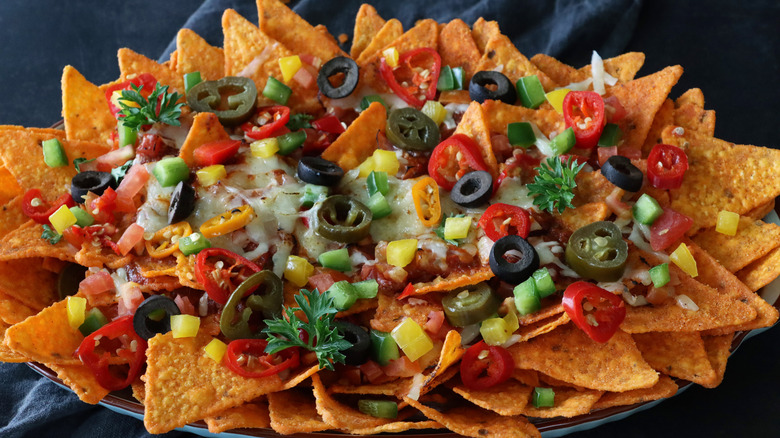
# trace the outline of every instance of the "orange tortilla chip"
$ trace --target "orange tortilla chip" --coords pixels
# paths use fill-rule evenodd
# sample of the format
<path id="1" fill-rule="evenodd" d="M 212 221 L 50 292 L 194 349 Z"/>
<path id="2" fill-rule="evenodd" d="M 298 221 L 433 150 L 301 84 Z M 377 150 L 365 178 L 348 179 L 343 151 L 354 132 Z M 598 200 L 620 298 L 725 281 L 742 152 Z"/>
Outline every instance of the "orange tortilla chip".
<path id="1" fill-rule="evenodd" d="M 562 222 L 572 232 L 582 227 L 591 223 L 606 220 L 612 213 L 605 202 L 594 202 L 584 204 L 572 209 L 565 210 L 560 216 Z"/>
<path id="2" fill-rule="evenodd" d="M 570 320 L 568 314 L 562 312 L 559 316 L 537 321 L 526 325 L 521 326 L 519 330 L 515 332 L 515 336 L 519 336 L 519 342 L 525 342 L 533 338 L 550 332 L 560 326 L 567 324 Z"/>
<path id="3" fill-rule="evenodd" d="M 756 291 L 765 286 L 780 275 L 780 247 L 773 250 L 768 254 L 757 260 L 736 273 L 737 277 L 752 290 Z"/>
<path id="4" fill-rule="evenodd" d="M 674 102 L 670 99 L 666 99 L 656 113 L 654 117 L 642 148 L 643 157 L 647 157 L 652 149 L 657 144 L 662 143 L 662 132 L 667 125 L 673 124 L 675 111 L 674 106 Z"/>
<path id="5" fill-rule="evenodd" d="M 192 72 L 200 72 L 201 76 L 203 80 L 218 80 L 225 76 L 224 56 L 224 52 L 222 48 L 212 46 L 196 33 L 190 29 L 182 28 L 177 35 L 177 61 L 175 65 L 175 70 L 181 75 Z"/>
<path id="6" fill-rule="evenodd" d="M 3 166 L 0 166 L 0 204 L 4 205 L 23 193 L 21 188 L 17 182 L 15 177 Z"/>
<path id="7" fill-rule="evenodd" d="M 13 325 L 22 321 L 28 317 L 36 314 L 40 310 L 33 309 L 19 301 L 4 293 L 2 289 L 0 289 L 0 320 L 6 324 Z"/>
<path id="8" fill-rule="evenodd" d="M 755 220 L 762 219 L 766 217 L 770 212 L 774 210 L 775 206 L 775 199 L 761 205 L 746 213 L 743 215 Z"/>
<path id="9" fill-rule="evenodd" d="M 5 345 L 4 341 L 5 333 L 10 325 L 0 320 L 0 362 L 15 363 L 21 363 L 29 361 L 25 356 L 12 350 Z"/>
<path id="10" fill-rule="evenodd" d="M 163 85 L 170 85 L 169 92 L 175 91 L 182 95 L 184 91 L 183 77 L 168 66 L 160 64 L 153 60 L 128 48 L 120 48 L 118 52 L 118 58 L 121 80 L 123 81 L 143 73 L 150 73 Z"/>
<path id="11" fill-rule="evenodd" d="M 732 334 L 727 334 L 716 336 L 701 336 L 709 359 L 716 376 L 709 386 L 702 385 L 709 388 L 717 387 L 722 382 L 725 372 L 727 361 L 731 353 L 731 347 L 734 335 Z"/>
<path id="12" fill-rule="evenodd" d="M 208 112 L 196 113 L 194 117 L 192 126 L 179 152 L 179 156 L 192 168 L 195 164 L 193 154 L 196 149 L 205 144 L 223 140 L 229 140 L 230 138 L 215 113 Z"/>
<path id="13" fill-rule="evenodd" d="M 468 82 L 472 76 L 476 73 L 482 54 L 474 41 L 468 25 L 460 19 L 455 18 L 448 23 L 440 30 L 438 50 L 442 60 L 442 65 L 447 65 L 451 67 L 462 67 L 464 72 L 463 83 Z"/>
<path id="14" fill-rule="evenodd" d="M 70 181 L 76 173 L 75 169 L 72 165 L 54 168 L 49 167 L 44 163 L 41 143 L 46 139 L 59 138 L 64 147 L 64 140 L 59 135 L 55 135 L 45 132 L 24 129 L 26 130 L 0 130 L 0 157 L 5 164 L 5 168 L 15 177 L 20 187 L 25 191 L 34 188 L 39 188 L 48 201 L 52 201 L 63 193 L 70 192 Z"/>
<path id="15" fill-rule="evenodd" d="M 564 312 L 563 305 L 559 302 L 553 305 L 549 305 L 545 302 L 540 310 L 526 315 L 519 315 L 518 319 L 520 326 L 529 325 L 561 314 Z"/>
<path id="16" fill-rule="evenodd" d="M 269 406 L 270 418 L 270 426 L 278 433 L 286 435 L 317 432 L 329 429 L 329 425 L 325 423 L 317 412 L 315 401 L 311 390 L 295 389 L 270 393 L 267 397 Z"/>
<path id="17" fill-rule="evenodd" d="M 669 376 L 661 375 L 658 382 L 653 386 L 649 388 L 638 389 L 622 392 L 606 392 L 601 397 L 592 407 L 593 410 L 605 409 L 610 407 L 630 405 L 670 397 L 676 394 L 678 386 Z"/>
<path id="18" fill-rule="evenodd" d="M 259 28 L 272 38 L 280 42 L 288 49 L 295 54 L 310 54 L 319 58 L 325 62 L 337 56 L 348 56 L 338 46 L 332 38 L 323 39 L 320 33 L 309 23 L 285 5 L 277 0 L 256 0 L 259 19 Z"/>
<path id="19" fill-rule="evenodd" d="M 494 179 L 498 176 L 498 164 L 492 149 L 492 145 L 490 132 L 485 114 L 481 105 L 474 100 L 468 107 L 456 129 L 455 133 L 465 134 L 473 139 L 478 145 L 488 171 L 492 174 Z"/>
<path id="20" fill-rule="evenodd" d="M 380 290 L 378 294 L 378 306 L 376 312 L 371 320 L 370 324 L 373 329 L 382 331 L 389 332 L 405 317 L 409 317 L 422 326 L 426 324 L 428 320 L 428 314 L 432 311 L 441 311 L 442 309 L 439 297 L 430 294 L 418 299 L 424 301 L 413 305 L 407 303 L 408 300 L 398 300 L 393 293 Z"/>
<path id="21" fill-rule="evenodd" d="M 57 279 L 58 275 L 43 268 L 40 259 L 19 259 L 0 262 L 0 293 L 15 300 L 37 312 L 60 300 L 57 289 Z"/>
<path id="22" fill-rule="evenodd" d="M 539 408 L 534 407 L 532 403 L 526 403 L 524 410 L 524 414 L 530 417 L 542 418 L 565 417 L 569 418 L 588 413 L 603 394 L 603 391 L 589 390 L 581 391 L 577 389 L 565 387 L 554 387 L 554 403 L 553 407 Z"/>
<path id="23" fill-rule="evenodd" d="M 491 269 L 487 266 L 472 269 L 468 271 L 452 273 L 445 278 L 439 277 L 429 282 L 423 283 L 414 283 L 414 292 L 411 296 L 423 295 L 432 292 L 444 292 L 454 290 L 458 288 L 474 285 L 487 280 L 491 279 L 494 275 Z"/>
<path id="24" fill-rule="evenodd" d="M 519 382 L 510 380 L 498 385 L 494 386 L 484 390 L 473 390 L 461 385 L 453 386 L 453 391 L 460 395 L 465 399 L 480 407 L 497 413 L 503 416 L 509 416 L 522 415 L 533 391 L 533 387 L 522 384 Z"/>
<path id="25" fill-rule="evenodd" d="M 81 401 L 94 405 L 101 401 L 110 392 L 99 384 L 92 370 L 79 362 L 78 364 L 69 364 L 67 365 L 55 363 L 46 363 L 45 365 L 57 374 L 57 377 L 61 380 L 74 391 Z"/>
<path id="26" fill-rule="evenodd" d="M 426 376 L 421 393 L 427 392 L 426 388 L 431 389 L 432 383 L 437 376 L 442 376 L 450 367 L 459 361 L 465 352 L 465 350 L 462 346 L 460 333 L 455 330 L 450 330 L 447 334 L 441 350 L 439 359 L 433 371 Z"/>
<path id="27" fill-rule="evenodd" d="M 525 369 L 533 369 L 557 379 L 587 388 L 606 391 L 623 391 L 640 388 L 648 388 L 658 381 L 658 374 L 645 362 L 630 335 L 619 329 L 608 342 L 601 344 L 592 340 L 581 330 L 573 324 L 566 324 L 553 331 L 513 345 L 508 349 L 514 358 L 516 368 Z"/>
<path id="28" fill-rule="evenodd" d="M 710 136 L 714 136 L 715 120 L 715 112 L 704 110 L 704 97 L 700 88 L 694 88 L 688 90 L 675 101 L 674 121 L 673 124 Z"/>
<path id="29" fill-rule="evenodd" d="M 514 83 L 520 78 L 525 76 L 536 75 L 539 79 L 546 92 L 550 91 L 557 87 L 556 83 L 540 70 L 521 53 L 516 48 L 508 37 L 500 33 L 491 37 L 484 49 L 484 53 L 480 61 L 477 71 L 486 70 L 491 70 L 503 66 L 502 73 Z"/>
<path id="30" fill-rule="evenodd" d="M 509 438 L 542 437 L 535 426 L 522 416 L 501 416 L 493 412 L 476 407 L 459 407 L 442 412 L 407 397 L 403 399 L 411 406 L 419 410 L 428 418 L 441 424 L 448 429 L 460 435 L 477 438 Z"/>
<path id="31" fill-rule="evenodd" d="M 242 428 L 266 428 L 270 426 L 269 407 L 267 402 L 263 401 L 258 401 L 243 404 L 239 406 L 227 409 L 219 414 L 204 419 L 210 433 L 220 433 L 228 430 Z"/>
<path id="32" fill-rule="evenodd" d="M 350 57 L 356 61 L 361 54 L 368 46 L 386 22 L 377 12 L 373 6 L 363 3 L 356 14 Z"/>
<path id="33" fill-rule="evenodd" d="M 491 133 L 507 134 L 507 127 L 509 123 L 526 121 L 534 123 L 548 138 L 551 134 L 562 132 L 566 127 L 562 116 L 558 114 L 555 110 L 549 107 L 542 107 L 536 110 L 531 109 L 520 106 L 510 105 L 500 101 L 488 100 L 481 104 Z"/>
<path id="34" fill-rule="evenodd" d="M 704 346 L 701 336 L 698 332 L 653 332 L 649 333 L 634 334 L 633 338 L 647 363 L 655 369 L 668 375 L 704 385 L 710 385 L 716 380 L 716 374 L 711 364 Z"/>
<path id="35" fill-rule="evenodd" d="M 104 92 L 97 86 L 90 82 L 72 66 L 68 65 L 64 68 L 62 78 L 62 112 L 67 138 L 71 140 L 84 140 L 102 144 L 109 144 L 111 135 L 116 130 L 117 121 L 110 110 Z"/>
<path id="36" fill-rule="evenodd" d="M 67 313 L 67 300 L 62 300 L 37 314 L 9 328 L 5 334 L 4 344 L 14 351 L 25 356 L 33 361 L 52 364 L 71 365 L 80 365 L 81 361 L 72 355 L 78 348 L 84 338 L 80 331 L 71 327 L 68 322 Z"/>
<path id="37" fill-rule="evenodd" d="M 354 58 L 360 67 L 375 56 L 381 56 L 381 50 L 403 35 L 403 24 L 398 20 L 394 18 L 389 20 L 384 24 L 357 58 Z"/>
<path id="38" fill-rule="evenodd" d="M 721 210 L 728 210 L 742 215 L 775 199 L 780 193 L 780 150 L 746 145 L 738 145 L 688 130 L 681 136 L 674 134 L 675 126 L 667 126 L 662 135 L 664 143 L 684 148 L 688 157 L 689 167 L 685 174 L 685 178 L 680 188 L 670 190 L 671 205 L 674 210 L 687 215 L 694 220 L 694 225 L 688 232 L 689 236 L 695 234 L 699 229 L 714 227 L 717 221 L 717 216 Z"/>
<path id="39" fill-rule="evenodd" d="M 76 251 L 65 242 L 61 240 L 57 245 L 52 245 L 46 240 L 41 238 L 42 226 L 30 220 L 8 233 L 0 240 L 0 261 L 10 261 L 13 259 L 20 259 L 34 257 L 54 257 L 62 260 L 75 261 L 75 255 Z M 0 263 L 0 272 L 2 269 L 3 263 Z"/>
<path id="40" fill-rule="evenodd" d="M 537 54 L 529 59 L 536 67 L 558 84 L 565 85 L 576 82 L 580 82 L 590 76 L 590 66 L 582 67 L 587 69 L 586 73 L 545 54 Z"/>
<path id="41" fill-rule="evenodd" d="M 730 236 L 718 232 L 713 228 L 702 231 L 693 237 L 694 241 L 711 255 L 730 272 L 736 272 L 780 246 L 780 226 L 773 223 L 767 223 L 761 220 L 753 220 L 747 217 L 740 217 L 739 224 L 736 235 Z"/>
<path id="42" fill-rule="evenodd" d="M 342 168 L 347 171 L 356 167 L 366 159 L 372 155 L 377 146 L 376 138 L 378 133 L 384 134 L 386 128 L 387 118 L 386 110 L 381 103 L 374 102 L 366 109 L 350 125 L 322 154 L 323 158 L 337 163 Z"/>
<path id="43" fill-rule="evenodd" d="M 23 197 L 21 194 L 6 203 L 0 208 L 0 239 L 12 231 L 18 228 L 30 220 L 24 213 L 21 206 Z"/>
<path id="44" fill-rule="evenodd" d="M 483 17 L 479 17 L 472 26 L 472 37 L 476 44 L 480 53 L 484 54 L 488 42 L 496 35 L 500 34 L 500 30 L 497 21 L 486 21 Z"/>
<path id="45" fill-rule="evenodd" d="M 628 52 L 615 57 L 603 60 L 605 72 L 618 79 L 618 83 L 626 83 L 631 81 L 644 63 L 645 58 L 645 54 L 640 52 Z M 587 65 L 579 69 L 579 72 L 586 74 L 581 80 L 591 76 L 591 66 Z"/>

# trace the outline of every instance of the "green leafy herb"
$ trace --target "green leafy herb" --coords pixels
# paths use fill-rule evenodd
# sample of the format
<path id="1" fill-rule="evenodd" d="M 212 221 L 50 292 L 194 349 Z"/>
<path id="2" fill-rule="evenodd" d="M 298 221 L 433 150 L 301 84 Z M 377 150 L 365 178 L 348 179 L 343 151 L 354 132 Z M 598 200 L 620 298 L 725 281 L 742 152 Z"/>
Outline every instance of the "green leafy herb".
<path id="1" fill-rule="evenodd" d="M 50 244 L 54 245 L 58 243 L 62 239 L 62 235 L 58 233 L 49 226 L 44 224 L 43 227 L 43 231 L 41 237 L 43 239 L 47 239 Z"/>
<path id="2" fill-rule="evenodd" d="M 444 232 L 446 219 L 450 217 L 457 217 L 455 218 L 465 217 L 464 214 L 455 215 L 455 214 L 450 215 L 444 214 L 441 220 L 440 224 L 434 231 L 438 237 L 450 244 L 458 247 L 460 242 L 458 240 L 448 239 L 445 238 L 445 234 Z"/>
<path id="3" fill-rule="evenodd" d="M 73 160 L 74 167 L 79 174 L 81 172 L 80 165 L 86 163 L 92 162 L 96 160 L 95 159 L 77 158 Z"/>
<path id="4" fill-rule="evenodd" d="M 316 289 L 312 291 L 302 289 L 299 294 L 295 295 L 295 300 L 299 307 L 291 307 L 286 309 L 286 316 L 264 321 L 267 326 L 262 332 L 269 335 L 268 344 L 265 350 L 268 354 L 273 354 L 290 347 L 300 347 L 315 352 L 318 359 L 320 368 L 334 369 L 334 363 L 344 363 L 346 357 L 340 352 L 349 348 L 352 344 L 343 338 L 333 324 L 337 310 L 333 303 L 333 297 L 327 292 L 319 293 Z M 301 311 L 306 317 L 306 322 L 295 315 L 296 311 Z M 300 336 L 301 330 L 305 331 L 308 337 L 307 341 L 303 341 Z"/>
<path id="5" fill-rule="evenodd" d="M 575 179 L 578 172 L 584 167 L 585 163 L 577 165 L 572 156 L 564 163 L 560 156 L 549 158 L 536 169 L 538 173 L 533 183 L 526 185 L 534 199 L 533 204 L 553 214 L 556 208 L 560 214 L 567 208 L 574 208 L 571 202 L 575 195 L 572 190 L 577 186 Z"/>
<path id="6" fill-rule="evenodd" d="M 313 126 L 308 122 L 313 119 L 313 116 L 306 114 L 302 113 L 291 115 L 290 119 L 285 126 L 292 131 L 297 131 L 301 129 L 307 128 L 311 128 Z"/>
<path id="7" fill-rule="evenodd" d="M 133 164 L 133 160 L 131 159 L 126 162 L 122 165 L 111 170 L 111 174 L 115 181 L 117 185 L 122 181 L 126 174 Z"/>
<path id="8" fill-rule="evenodd" d="M 123 90 L 118 101 L 121 109 L 117 116 L 122 120 L 123 125 L 131 129 L 138 130 L 140 126 L 159 122 L 174 126 L 180 126 L 179 118 L 181 114 L 181 108 L 185 103 L 176 103 L 182 96 L 175 92 L 167 93 L 168 85 L 163 86 L 158 83 L 148 98 L 144 98 L 140 93 L 143 86 L 131 85 L 132 90 Z M 159 104 L 159 112 L 157 109 Z"/>

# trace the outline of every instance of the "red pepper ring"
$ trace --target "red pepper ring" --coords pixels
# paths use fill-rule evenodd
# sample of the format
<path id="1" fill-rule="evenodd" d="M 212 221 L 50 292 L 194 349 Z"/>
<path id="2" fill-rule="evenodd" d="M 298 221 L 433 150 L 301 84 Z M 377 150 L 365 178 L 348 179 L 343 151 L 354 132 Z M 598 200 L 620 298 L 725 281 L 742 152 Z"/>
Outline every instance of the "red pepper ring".
<path id="1" fill-rule="evenodd" d="M 486 235 L 494 242 L 508 235 L 517 235 L 523 238 L 527 238 L 530 232 L 531 219 L 529 214 L 524 208 L 502 203 L 496 203 L 487 208 L 478 221 L 478 225 L 484 230 Z"/>
<path id="2" fill-rule="evenodd" d="M 576 140 L 576 147 L 584 149 L 592 148 L 596 146 L 604 128 L 605 124 L 605 111 L 604 102 L 601 96 L 597 93 L 590 91 L 572 91 L 567 93 L 563 101 L 563 113 L 566 126 L 573 128 Z"/>
<path id="3" fill-rule="evenodd" d="M 84 338 L 76 352 L 77 356 L 92 372 L 101 386 L 111 391 L 120 390 L 130 385 L 141 373 L 142 369 L 146 362 L 146 354 L 147 342 L 134 331 L 133 324 L 133 315 L 126 315 L 106 325 Z M 112 354 L 108 351 L 96 352 L 95 350 L 107 346 L 129 366 L 126 375 L 122 375 L 121 371 L 117 369 L 116 360 L 112 360 Z"/>
<path id="4" fill-rule="evenodd" d="M 625 318 L 626 311 L 625 304 L 621 297 L 599 287 L 592 283 L 581 281 L 577 281 L 566 288 L 562 301 L 564 309 L 573 322 L 593 340 L 600 343 L 605 343 L 612 337 Z"/>
<path id="5" fill-rule="evenodd" d="M 443 190 L 451 191 L 458 179 L 467 173 L 476 170 L 489 171 L 485 163 L 477 143 L 467 135 L 458 133 L 451 136 L 442 142 L 433 150 L 428 163 L 428 173 Z"/>
<path id="6" fill-rule="evenodd" d="M 672 145 L 662 144 L 657 144 L 652 149 L 647 160 L 647 176 L 650 183 L 653 187 L 661 189 L 675 189 L 680 187 L 685 173 L 689 167 L 686 153 L 680 148 Z"/>
<path id="7" fill-rule="evenodd" d="M 460 374 L 462 382 L 467 388 L 475 390 L 484 390 L 504 382 L 510 378 L 515 367 L 514 361 L 511 355 L 505 348 L 498 346 L 488 346 L 483 340 L 467 349 L 463 356 L 460 366 Z M 488 351 L 488 355 L 484 359 L 480 359 L 480 354 L 486 350 Z"/>
<path id="8" fill-rule="evenodd" d="M 398 61 L 398 66 L 394 69 L 388 65 L 383 56 L 380 60 L 379 72 L 383 79 L 394 93 L 411 106 L 420 110 L 426 101 L 435 99 L 441 67 L 441 58 L 437 51 L 431 48 L 418 48 L 402 53 Z M 426 55 L 432 57 L 432 64 L 428 67 L 418 65 L 412 65 L 420 55 Z M 415 68 L 423 68 L 421 72 L 415 72 Z M 425 99 L 420 99 L 417 95 L 422 95 Z"/>
<path id="9" fill-rule="evenodd" d="M 49 216 L 57 210 L 63 205 L 70 207 L 74 207 L 76 205 L 72 198 L 71 194 L 67 193 L 62 195 L 50 205 L 44 201 L 40 189 L 30 189 L 24 194 L 22 202 L 22 210 L 25 215 L 40 224 L 49 224 Z"/>
<path id="10" fill-rule="evenodd" d="M 254 273 L 259 272 L 263 269 L 253 262 L 230 251 L 220 248 L 207 248 L 197 254 L 195 268 L 195 273 L 197 281 L 204 286 L 205 290 L 210 298 L 221 305 L 225 305 L 233 291 L 245 280 Z M 255 289 L 250 289 L 246 295 L 251 294 Z M 213 258 L 219 259 L 213 262 Z"/>
<path id="11" fill-rule="evenodd" d="M 291 111 L 289 107 L 280 105 L 274 105 L 274 106 L 258 108 L 257 112 L 250 120 L 241 125 L 241 128 L 244 132 L 246 136 L 254 140 L 258 140 L 268 138 L 282 133 L 276 133 L 282 128 L 286 126 L 290 119 Z M 260 126 L 251 122 L 257 121 L 259 116 L 263 115 L 263 113 L 267 113 L 263 118 L 268 117 L 268 121 Z"/>
<path id="12" fill-rule="evenodd" d="M 265 353 L 265 349 L 268 345 L 268 341 L 264 339 L 240 339 L 229 342 L 226 353 L 226 365 L 229 369 L 243 377 L 252 378 L 259 378 L 271 376 L 287 369 L 298 367 L 300 364 L 300 353 L 298 347 L 291 347 L 280 351 L 274 354 L 269 354 Z M 258 365 L 262 365 L 263 371 L 252 371 Z"/>

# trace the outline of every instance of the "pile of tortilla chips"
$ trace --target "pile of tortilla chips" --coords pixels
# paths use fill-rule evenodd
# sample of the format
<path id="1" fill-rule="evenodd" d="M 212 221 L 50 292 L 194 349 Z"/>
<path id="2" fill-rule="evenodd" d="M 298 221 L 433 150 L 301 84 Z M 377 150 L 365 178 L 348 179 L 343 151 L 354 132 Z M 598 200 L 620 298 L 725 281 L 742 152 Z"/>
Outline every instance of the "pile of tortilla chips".
<path id="1" fill-rule="evenodd" d="M 699 275 L 693 278 L 670 263 L 677 290 L 695 302 L 699 310 L 684 309 L 672 300 L 661 305 L 627 306 L 627 319 L 607 343 L 596 343 L 570 321 L 557 296 L 545 301 L 541 311 L 520 318 L 517 343 L 508 348 L 517 367 L 508 383 L 480 391 L 467 388 L 459 379 L 459 361 L 464 352 L 459 331 L 451 330 L 418 363 L 422 372 L 412 377 L 390 378 L 379 385 L 348 378 L 344 367 L 332 372 L 309 365 L 282 376 L 254 379 L 242 377 L 208 357 L 202 348 L 220 331 L 205 317 L 197 337 L 174 339 L 170 333 L 150 338 L 145 372 L 132 386 L 134 395 L 145 408 L 145 424 L 150 433 L 161 433 L 203 419 L 212 433 L 238 428 L 270 428 L 283 435 L 331 430 L 359 434 L 445 428 L 462 435 L 477 437 L 539 436 L 534 419 L 579 416 L 597 410 L 673 396 L 681 379 L 712 388 L 722 381 L 735 332 L 774 325 L 779 312 L 756 293 L 780 274 L 780 226 L 762 221 L 780 194 L 780 151 L 714 139 L 715 111 L 705 109 L 701 89 L 690 89 L 673 101 L 668 95 L 684 70 L 678 65 L 636 78 L 644 59 L 643 53 L 629 53 L 603 61 L 606 73 L 617 79 L 604 96 L 616 96 L 628 113 L 618 124 L 624 134 L 620 147 L 641 150 L 644 157 L 657 142 L 681 147 L 691 162 L 682 188 L 665 191 L 646 188 L 659 202 L 691 217 L 695 223 L 684 240 L 697 262 Z M 58 274 L 68 262 L 111 271 L 134 262 L 145 280 L 141 286 L 146 296 L 186 287 L 201 291 L 186 257 L 158 260 L 136 254 L 119 256 L 109 249 L 86 244 L 79 248 L 41 238 L 43 228 L 22 214 L 22 197 L 29 189 L 39 189 L 48 201 L 69 190 L 75 167 L 48 168 L 42 157 L 41 141 L 59 138 L 71 163 L 76 158 L 93 159 L 111 150 L 117 123 L 106 104 L 105 85 L 94 85 L 69 65 L 62 76 L 64 130 L 0 126 L 0 350 L 0 361 L 44 363 L 86 403 L 96 403 L 109 394 L 74 354 L 84 336 L 68 324 L 65 307 L 57 292 Z M 396 48 L 400 53 L 422 47 L 437 49 L 444 65 L 463 68 L 466 83 L 479 70 L 499 70 L 512 81 L 535 74 L 547 92 L 591 78 L 591 67 L 574 68 L 546 55 L 525 56 L 502 34 L 496 22 L 480 19 L 470 26 L 457 18 L 445 24 L 423 19 L 406 31 L 397 19 L 384 20 L 370 5 L 363 5 L 357 13 L 350 54 L 345 53 L 324 26 L 312 26 L 277 0 L 257 0 L 259 27 L 230 9 L 223 14 L 224 45 L 214 48 L 191 30 L 181 29 L 171 61 L 160 64 L 126 48 L 119 51 L 120 82 L 146 72 L 183 94 L 183 74 L 198 71 L 205 81 L 238 75 L 250 77 L 262 91 L 269 76 L 281 77 L 278 58 L 305 54 L 324 62 L 336 56 L 351 56 L 361 68 L 358 91 L 390 92 L 377 70 L 385 49 Z M 506 134 L 508 122 L 531 121 L 548 137 L 564 129 L 563 117 L 547 102 L 535 110 L 494 101 L 470 102 L 467 91 L 445 91 L 440 102 L 468 104 L 455 130 L 474 138 L 494 176 L 504 167 L 493 152 L 492 137 Z M 388 332 L 405 316 L 425 325 L 431 311 L 441 310 L 442 293 L 492 278 L 491 270 L 486 263 L 414 286 L 414 297 L 401 300 L 390 290 L 339 315 Z M 377 133 L 385 132 L 386 112 L 376 103 L 361 113 L 322 155 L 348 170 L 356 167 L 377 149 Z M 580 173 L 574 208 L 555 219 L 570 230 L 615 214 L 607 198 L 617 190 L 597 172 Z M 189 114 L 187 108 L 181 122 L 190 131 L 179 153 L 187 162 L 199 146 L 231 135 L 211 113 Z M 295 113 L 323 114 L 332 104 L 314 88 L 294 84 L 289 105 Z M 376 418 L 357 411 L 356 401 L 362 397 L 397 401 L 400 411 L 396 419 Z M 721 209 L 741 215 L 737 234 L 729 237 L 714 230 Z M 555 406 L 537 409 L 531 401 L 534 387 L 554 388 Z M 634 264 L 652 266 L 659 255 L 632 250 Z M 630 294 L 643 295 L 648 286 L 629 281 Z M 114 306 L 112 299 L 89 306 Z M 260 106 L 272 103 L 260 95 Z M 645 158 L 633 162 L 644 169 Z"/>

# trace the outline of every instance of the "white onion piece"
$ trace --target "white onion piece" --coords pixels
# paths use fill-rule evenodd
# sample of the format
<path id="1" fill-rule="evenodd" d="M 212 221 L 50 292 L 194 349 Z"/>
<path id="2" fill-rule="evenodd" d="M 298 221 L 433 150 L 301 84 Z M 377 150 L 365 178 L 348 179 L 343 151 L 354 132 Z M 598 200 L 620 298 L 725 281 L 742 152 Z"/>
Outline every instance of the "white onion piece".
<path id="1" fill-rule="evenodd" d="M 624 301 L 633 307 L 643 306 L 648 304 L 648 302 L 644 296 L 631 294 L 628 290 L 624 290 L 622 294 Z"/>
<path id="2" fill-rule="evenodd" d="M 680 294 L 675 296 L 676 301 L 678 306 L 684 309 L 695 311 L 699 310 L 698 306 L 691 298 L 684 294 Z"/>
<path id="3" fill-rule="evenodd" d="M 537 127 L 535 123 L 529 122 L 535 135 L 536 139 L 535 143 L 538 149 L 543 155 L 547 156 L 551 156 L 555 155 L 551 147 L 551 143 L 547 136 Z"/>
<path id="4" fill-rule="evenodd" d="M 593 81 L 593 91 L 601 95 L 605 94 L 605 75 L 603 61 L 595 50 L 592 52 L 591 65 L 591 70 Z"/>
<path id="5" fill-rule="evenodd" d="M 416 400 L 420 397 L 420 392 L 424 382 L 424 375 L 420 373 L 414 375 L 412 382 L 408 395 L 410 399 Z"/>

